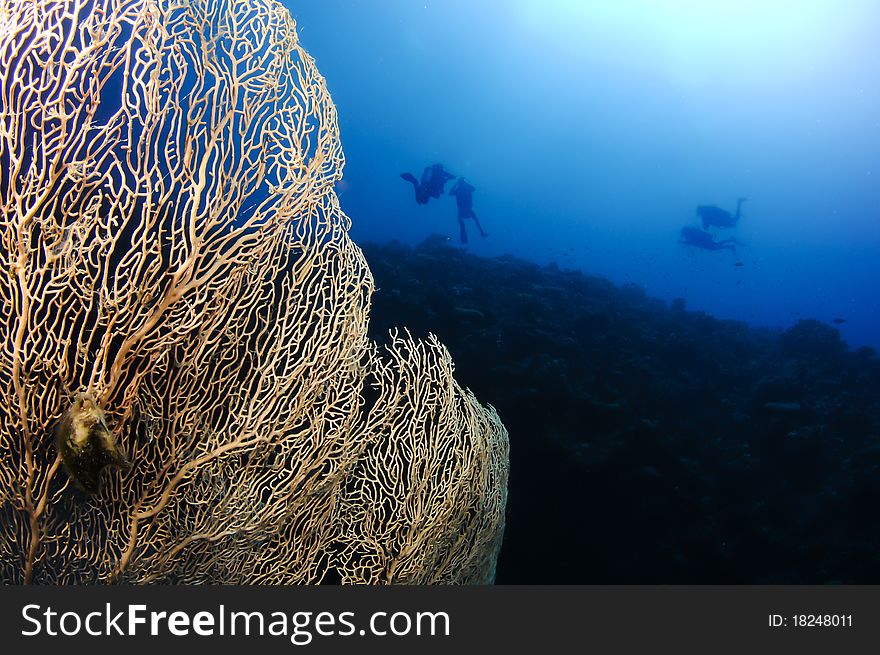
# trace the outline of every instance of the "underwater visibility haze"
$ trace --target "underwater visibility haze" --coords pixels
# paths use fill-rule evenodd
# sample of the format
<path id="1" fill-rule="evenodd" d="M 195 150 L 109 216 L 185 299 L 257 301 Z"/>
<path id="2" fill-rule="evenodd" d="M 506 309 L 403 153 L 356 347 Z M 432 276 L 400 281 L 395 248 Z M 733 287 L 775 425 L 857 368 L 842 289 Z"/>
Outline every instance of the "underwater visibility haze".
<path id="1" fill-rule="evenodd" d="M 399 240 L 413 245 L 435 231 L 459 240 L 452 198 L 417 207 L 397 174 L 438 162 L 475 185 L 474 206 L 490 239 L 471 239 L 468 248 L 478 255 L 512 254 L 602 275 L 619 284 L 636 284 L 660 299 L 684 298 L 689 308 L 758 325 L 787 328 L 801 318 L 833 321 L 851 346 L 880 346 L 880 183 L 880 42 L 873 36 L 880 19 L 880 6 L 868 0 L 672 1 L 533 0 L 285 0 L 298 23 L 301 41 L 316 59 L 337 105 L 347 161 L 340 197 L 357 241 Z M 682 247 L 678 236 L 683 225 L 698 226 L 697 205 L 715 205 L 733 213 L 738 197 L 747 197 L 737 229 L 715 229 L 716 238 L 737 238 L 736 254 Z"/>
<path id="2" fill-rule="evenodd" d="M 151 583 L 343 584 L 636 583 L 880 583 L 880 293 L 880 40 L 880 6 L 872 0 L 621 0 L 155 0 L 0 2 L 0 114 L 0 381 L 0 582 L 16 584 Z"/>
<path id="3" fill-rule="evenodd" d="M 285 0 L 297 22 L 300 38 L 321 68 L 338 109 L 347 165 L 336 191 L 376 279 L 370 334 L 405 324 L 417 335 L 436 333 L 455 357 L 458 378 L 498 411 L 510 433 L 511 469 L 507 524 L 497 572 L 501 583 L 880 583 L 876 510 L 880 496 L 880 189 L 880 4 L 867 1 L 651 0 Z M 473 186 L 472 206 L 487 237 L 466 217 L 467 243 L 461 242 L 451 182 L 432 198 L 430 174 L 420 191 L 422 169 L 435 164 Z"/>

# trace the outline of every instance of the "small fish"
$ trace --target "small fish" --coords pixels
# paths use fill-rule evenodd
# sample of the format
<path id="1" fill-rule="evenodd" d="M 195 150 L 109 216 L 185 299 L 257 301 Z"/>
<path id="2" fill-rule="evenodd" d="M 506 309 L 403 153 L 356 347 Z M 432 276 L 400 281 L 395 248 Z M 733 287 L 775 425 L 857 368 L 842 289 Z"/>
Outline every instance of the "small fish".
<path id="1" fill-rule="evenodd" d="M 734 265 L 737 267 L 741 267 L 744 266 L 744 263 L 740 261 L 736 261 Z"/>
<path id="2" fill-rule="evenodd" d="M 833 319 L 832 323 L 839 325 L 845 323 L 846 323 L 846 319 L 838 317 L 834 319 Z"/>

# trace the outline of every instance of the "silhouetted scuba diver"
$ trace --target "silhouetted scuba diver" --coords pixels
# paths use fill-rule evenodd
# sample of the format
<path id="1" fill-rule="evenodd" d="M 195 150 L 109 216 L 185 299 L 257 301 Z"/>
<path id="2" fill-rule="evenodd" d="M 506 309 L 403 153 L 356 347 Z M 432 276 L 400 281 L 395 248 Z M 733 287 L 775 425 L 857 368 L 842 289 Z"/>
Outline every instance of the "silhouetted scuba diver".
<path id="1" fill-rule="evenodd" d="M 701 205 L 696 208 L 696 212 L 702 221 L 703 228 L 706 229 L 711 226 L 722 227 L 735 227 L 741 215 L 741 205 L 747 198 L 738 198 L 736 212 L 734 216 L 727 211 L 712 205 Z"/>
<path id="2" fill-rule="evenodd" d="M 440 198 L 445 191 L 445 184 L 450 180 L 456 177 L 450 173 L 445 171 L 442 164 L 434 164 L 431 168 L 431 174 L 427 185 L 429 190 L 429 195 L 434 198 Z"/>
<path id="3" fill-rule="evenodd" d="M 695 227 L 686 226 L 681 229 L 681 243 L 690 246 L 712 251 L 728 249 L 736 253 L 735 245 L 743 245 L 734 238 L 730 238 L 719 241 L 715 241 L 713 237 L 710 233 Z"/>
<path id="4" fill-rule="evenodd" d="M 417 204 L 427 204 L 430 198 L 439 198 L 443 193 L 446 182 L 455 177 L 443 169 L 443 164 L 435 164 L 427 167 L 423 170 L 420 182 L 415 176 L 407 172 L 400 175 L 401 178 L 413 184 L 415 191 L 415 196 Z"/>
<path id="5" fill-rule="evenodd" d="M 467 243 L 468 241 L 464 220 L 466 218 L 473 218 L 482 237 L 486 237 L 489 235 L 484 232 L 477 217 L 472 208 L 472 195 L 475 190 L 473 186 L 467 183 L 463 177 L 460 177 L 450 190 L 449 195 L 455 195 L 458 209 L 458 219 L 460 226 L 460 239 L 462 243 Z"/>

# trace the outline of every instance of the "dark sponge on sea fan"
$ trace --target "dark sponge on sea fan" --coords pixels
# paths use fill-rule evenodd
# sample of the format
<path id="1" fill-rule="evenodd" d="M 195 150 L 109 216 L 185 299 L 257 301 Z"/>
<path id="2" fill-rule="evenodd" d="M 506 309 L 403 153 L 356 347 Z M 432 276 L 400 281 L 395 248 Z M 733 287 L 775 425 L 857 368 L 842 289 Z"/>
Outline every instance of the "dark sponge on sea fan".
<path id="1" fill-rule="evenodd" d="M 130 465 L 128 458 L 118 445 L 115 436 L 107 426 L 103 412 L 92 395 L 81 392 L 56 427 L 56 442 L 59 453 L 68 473 L 77 486 L 87 493 L 96 494 L 100 489 L 100 475 L 107 466 L 113 466 L 128 469 Z"/>

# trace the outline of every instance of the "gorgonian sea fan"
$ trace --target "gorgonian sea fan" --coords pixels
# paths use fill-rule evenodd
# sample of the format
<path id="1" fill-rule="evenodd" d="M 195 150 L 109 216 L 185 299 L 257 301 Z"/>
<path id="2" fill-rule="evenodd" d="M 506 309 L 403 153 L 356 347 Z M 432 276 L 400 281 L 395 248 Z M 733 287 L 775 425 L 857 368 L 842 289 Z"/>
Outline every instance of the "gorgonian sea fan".
<path id="1" fill-rule="evenodd" d="M 396 335 L 381 349 L 366 338 L 372 278 L 332 188 L 344 166 L 335 108 L 311 57 L 300 47 L 290 13 L 275 2 L 218 0 L 0 1 L 0 384 L 5 393 L 0 412 L 0 577 L 11 583 L 160 582 L 286 583 L 337 580 L 350 583 L 470 583 L 491 581 L 503 529 L 508 465 L 506 433 L 496 414 L 453 381 L 450 356 L 433 337 L 424 342 Z"/>

